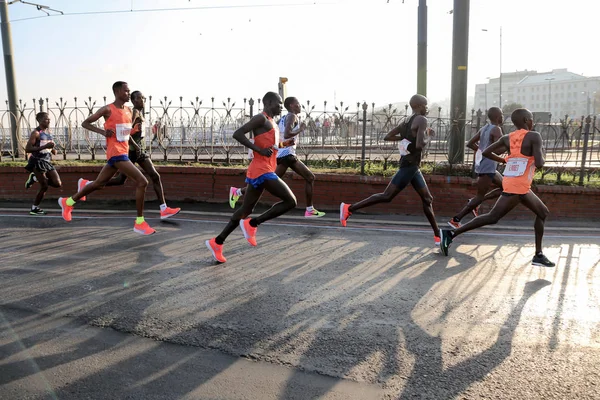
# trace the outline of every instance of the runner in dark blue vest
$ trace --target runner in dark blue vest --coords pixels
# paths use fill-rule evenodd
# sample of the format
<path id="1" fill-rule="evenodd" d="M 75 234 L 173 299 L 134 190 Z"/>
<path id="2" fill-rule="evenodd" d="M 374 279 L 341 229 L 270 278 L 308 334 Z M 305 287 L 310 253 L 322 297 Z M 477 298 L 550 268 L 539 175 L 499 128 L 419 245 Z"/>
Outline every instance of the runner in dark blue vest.
<path id="1" fill-rule="evenodd" d="M 53 154 L 56 154 L 54 139 L 48 130 L 50 123 L 49 113 L 41 112 L 36 115 L 36 119 L 39 125 L 32 132 L 26 146 L 25 151 L 31 154 L 28 160 L 26 170 L 30 172 L 29 178 L 26 182 L 26 189 L 30 188 L 34 182 L 38 182 L 40 187 L 30 211 L 30 215 L 44 215 L 47 213 L 39 207 L 49 186 L 57 188 L 61 188 L 61 181 L 58 173 L 51 162 Z"/>

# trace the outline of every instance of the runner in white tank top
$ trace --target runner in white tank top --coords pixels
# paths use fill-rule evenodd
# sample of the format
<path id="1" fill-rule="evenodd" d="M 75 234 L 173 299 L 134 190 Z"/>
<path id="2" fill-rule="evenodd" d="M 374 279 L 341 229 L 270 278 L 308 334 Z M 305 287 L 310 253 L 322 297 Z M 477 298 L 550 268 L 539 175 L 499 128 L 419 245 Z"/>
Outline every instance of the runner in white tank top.
<path id="1" fill-rule="evenodd" d="M 275 173 L 281 178 L 289 168 L 304 178 L 305 182 L 306 209 L 305 214 L 305 218 L 319 218 L 326 214 L 315 209 L 312 202 L 314 182 L 315 176 L 303 162 L 297 159 L 296 154 L 296 143 L 292 146 L 286 147 L 279 149 L 277 156 L 277 167 Z M 287 97 L 284 102 L 284 106 L 289 113 L 279 120 L 280 142 L 286 141 L 296 137 L 305 131 L 307 125 L 300 121 L 301 106 L 297 98 L 293 97 Z M 231 187 L 229 193 L 229 204 L 233 209 L 240 196 L 244 194 L 246 188 L 241 188 Z"/>

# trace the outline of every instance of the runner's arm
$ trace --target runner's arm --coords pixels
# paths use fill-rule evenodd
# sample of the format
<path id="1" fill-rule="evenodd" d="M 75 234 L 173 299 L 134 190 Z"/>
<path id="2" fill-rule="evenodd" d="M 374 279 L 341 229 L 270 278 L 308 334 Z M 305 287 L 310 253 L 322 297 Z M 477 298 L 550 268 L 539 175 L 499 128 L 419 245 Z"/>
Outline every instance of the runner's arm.
<path id="1" fill-rule="evenodd" d="M 416 121 L 417 127 L 416 143 L 415 145 L 417 149 L 424 149 L 427 144 L 426 138 L 427 124 L 427 119 L 423 116 L 420 115 L 415 118 L 415 122 L 413 122 L 413 125 Z"/>
<path id="2" fill-rule="evenodd" d="M 503 135 L 501 128 L 498 126 L 494 126 L 491 131 L 490 134 L 490 142 L 493 143 L 499 140 Z"/>
<path id="3" fill-rule="evenodd" d="M 466 146 L 476 152 L 477 151 L 479 150 L 479 146 L 478 146 L 480 139 L 481 134 L 481 130 L 479 130 L 476 134 L 476 135 L 472 137 L 469 141 Z"/>
<path id="4" fill-rule="evenodd" d="M 30 137 L 27 142 L 25 149 L 26 153 L 31 153 L 39 151 L 44 149 L 47 148 L 48 144 L 44 146 L 35 146 L 36 141 L 39 137 L 39 131 L 35 130 L 33 132 L 32 130 Z"/>
<path id="5" fill-rule="evenodd" d="M 533 131 L 528 132 L 533 133 L 532 140 L 532 153 L 535 160 L 535 164 L 536 168 L 540 168 L 544 166 L 545 160 L 543 153 L 543 142 L 540 133 Z"/>
<path id="6" fill-rule="evenodd" d="M 140 111 L 134 108 L 132 112 L 132 119 L 133 123 L 132 125 L 132 129 L 135 128 L 135 124 L 139 124 L 140 134 L 142 129 L 142 119 L 140 115 Z M 136 153 L 142 152 L 140 147 L 130 135 L 128 143 L 130 147 L 133 148 Z"/>
<path id="7" fill-rule="evenodd" d="M 246 147 L 251 149 L 259 153 L 262 149 L 250 141 L 246 136 L 247 133 L 258 129 L 264 125 L 266 121 L 266 117 L 262 114 L 257 114 L 259 115 L 254 116 L 251 120 L 242 126 L 234 132 L 233 137 L 236 140 Z"/>
<path id="8" fill-rule="evenodd" d="M 297 121 L 297 117 L 294 113 L 289 113 L 290 117 L 286 117 L 285 125 L 284 136 L 285 139 L 289 139 L 294 137 L 298 135 L 304 131 L 305 130 L 301 127 L 295 132 L 293 132 L 293 126 L 296 121 Z"/>
<path id="9" fill-rule="evenodd" d="M 402 137 L 397 135 L 401 134 L 400 133 L 402 129 L 402 123 L 387 133 L 383 140 L 386 141 L 401 141 Z M 405 123 L 407 122 L 402 122 Z"/>
<path id="10" fill-rule="evenodd" d="M 86 129 L 97 133 L 106 137 L 112 136 L 115 133 L 111 130 L 104 130 L 97 127 L 92 124 L 97 121 L 102 117 L 109 118 L 110 116 L 110 108 L 107 106 L 103 106 L 97 111 L 82 122 L 82 127 Z"/>
<path id="11" fill-rule="evenodd" d="M 508 136 L 503 136 L 497 141 L 492 144 L 482 151 L 482 156 L 497 162 L 502 163 L 506 163 L 506 159 L 498 155 L 498 153 L 502 154 L 509 150 L 509 146 L 507 143 Z"/>

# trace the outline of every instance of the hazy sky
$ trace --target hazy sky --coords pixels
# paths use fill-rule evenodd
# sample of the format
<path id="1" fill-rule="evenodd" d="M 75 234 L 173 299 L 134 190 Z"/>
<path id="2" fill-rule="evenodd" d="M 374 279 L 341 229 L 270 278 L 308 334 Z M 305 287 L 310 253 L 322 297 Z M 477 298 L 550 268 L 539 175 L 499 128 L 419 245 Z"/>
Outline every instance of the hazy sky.
<path id="1" fill-rule="evenodd" d="M 32 97 L 69 98 L 112 96 L 110 87 L 115 80 L 126 80 L 132 89 L 141 89 L 146 95 L 209 99 L 260 97 L 268 90 L 276 90 L 279 75 L 289 77 L 288 94 L 322 104 L 323 100 L 342 100 L 354 106 L 357 101 L 381 104 L 406 101 L 416 91 L 417 15 L 418 0 L 353 0 L 30 0 L 70 13 L 92 11 L 208 6 L 276 4 L 274 7 L 231 8 L 87 15 L 72 15 L 16 21 L 25 18 L 44 15 L 33 7 L 21 4 L 9 5 L 19 98 L 29 101 Z M 562 67 L 589 76 L 600 75 L 600 65 L 596 61 L 596 42 L 600 2 L 583 0 L 560 2 L 544 0 L 471 0 L 469 67 L 469 96 L 473 95 L 473 86 L 499 74 L 499 26 L 503 27 L 503 72 L 530 69 L 541 71 Z M 428 97 L 434 101 L 448 98 L 450 92 L 453 0 L 429 0 L 428 61 Z M 6 85 L 2 78 L 0 99 L 6 99 Z"/>

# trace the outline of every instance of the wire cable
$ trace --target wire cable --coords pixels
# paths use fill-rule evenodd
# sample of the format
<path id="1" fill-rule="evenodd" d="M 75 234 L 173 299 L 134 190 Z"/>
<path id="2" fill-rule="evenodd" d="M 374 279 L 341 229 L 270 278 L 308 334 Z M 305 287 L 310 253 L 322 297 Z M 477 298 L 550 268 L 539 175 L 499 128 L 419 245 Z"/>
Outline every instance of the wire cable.
<path id="1" fill-rule="evenodd" d="M 66 16 L 95 15 L 102 14 L 118 14 L 127 13 L 150 12 L 166 12 L 183 11 L 196 10 L 219 9 L 230 9 L 253 8 L 268 8 L 294 6 L 294 7 L 303 6 L 309 6 L 327 4 L 337 4 L 330 2 L 326 3 L 314 1 L 310 3 L 293 3 L 283 4 L 279 3 L 261 4 L 234 5 L 214 6 L 198 6 L 190 7 L 168 8 L 144 9 L 118 10 L 95 11 L 79 12 L 66 12 L 61 15 L 46 15 L 33 17 L 29 17 L 11 20 L 10 22 L 18 22 L 43 18 Z"/>

